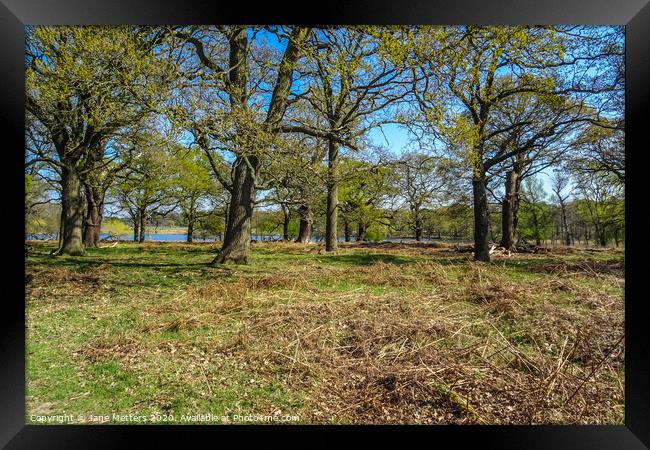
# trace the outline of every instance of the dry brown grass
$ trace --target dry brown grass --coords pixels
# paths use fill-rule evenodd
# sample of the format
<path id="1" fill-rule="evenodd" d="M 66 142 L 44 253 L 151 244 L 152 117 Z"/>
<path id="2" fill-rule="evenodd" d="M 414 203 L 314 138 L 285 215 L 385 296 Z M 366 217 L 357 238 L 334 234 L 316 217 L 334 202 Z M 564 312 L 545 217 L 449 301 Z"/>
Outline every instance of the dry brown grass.
<path id="1" fill-rule="evenodd" d="M 112 286 L 104 282 L 102 272 L 104 268 L 100 266 L 85 273 L 79 273 L 63 267 L 26 267 L 25 284 L 26 295 L 33 299 L 48 303 L 55 307 L 58 305 L 63 308 L 66 302 L 77 302 L 96 301 L 112 291 Z"/>
<path id="2" fill-rule="evenodd" d="M 470 311 L 459 313 L 444 308 L 440 298 L 417 297 L 413 298 L 359 296 L 344 303 L 310 304 L 300 303 L 253 318 L 245 325 L 247 346 L 240 345 L 243 338 L 238 334 L 229 348 L 231 357 L 246 359 L 247 366 L 266 375 L 283 377 L 286 385 L 309 389 L 314 395 L 311 422 L 341 421 L 359 423 L 562 423 L 571 418 L 578 423 L 592 423 L 602 420 L 602 402 L 620 395 L 606 379 L 590 378 L 589 373 L 607 358 L 609 351 L 620 352 L 620 342 L 609 348 L 586 346 L 595 336 L 608 335 L 611 331 L 592 326 L 586 328 L 593 335 L 582 337 L 565 333 L 560 348 L 541 347 L 532 353 L 525 353 L 486 318 L 482 324 Z M 475 335 L 486 323 L 495 331 L 486 337 Z M 593 358 L 587 361 L 579 355 L 587 349 Z M 614 358 L 609 358 L 608 366 L 621 364 Z M 579 359 L 584 368 L 574 364 Z"/>
<path id="3" fill-rule="evenodd" d="M 448 294 L 422 293 L 372 295 L 362 292 L 337 295 L 329 299 L 321 293 L 322 302 L 314 302 L 304 297 L 311 280 L 283 275 L 268 276 L 251 280 L 245 285 L 214 286 L 215 290 L 228 290 L 228 307 L 214 305 L 223 314 L 242 312 L 243 326 L 230 342 L 216 350 L 217 354 L 241 360 L 245 366 L 264 376 L 279 377 L 286 386 L 311 392 L 310 422 L 395 423 L 594 423 L 612 420 L 603 409 L 604 404 L 622 396 L 622 391 L 607 378 L 607 373 L 622 367 L 621 322 L 612 331 L 612 321 L 623 319 L 562 310 L 555 305 L 534 300 L 540 290 L 570 292 L 579 288 L 566 281 L 554 279 L 540 283 L 520 284 L 495 279 L 487 273 L 491 270 L 473 263 L 462 281 L 468 303 L 455 301 Z M 394 264 L 378 263 L 345 271 L 348 277 L 374 285 L 398 287 L 420 287 L 425 279 L 445 287 L 459 282 L 445 275 L 444 268 L 431 263 L 417 267 L 418 276 Z M 251 306 L 267 303 L 263 293 L 272 289 L 297 290 L 290 304 L 269 304 L 252 312 Z M 520 332 L 502 332 L 503 320 L 522 323 Z M 341 277 L 342 271 L 333 269 L 326 276 Z"/>
<path id="4" fill-rule="evenodd" d="M 595 260 L 571 261 L 564 261 L 545 264 L 541 265 L 536 268 L 537 271 L 566 277 L 569 276 L 581 276 L 594 277 L 606 275 L 624 278 L 624 262 L 618 258 L 605 261 Z"/>
<path id="5" fill-rule="evenodd" d="M 399 264 L 378 260 L 366 265 L 334 265 L 316 252 L 311 259 L 265 272 L 232 269 L 232 275 L 177 287 L 165 295 L 154 289 L 144 292 L 132 305 L 136 314 L 135 325 L 116 336 L 104 335 L 74 348 L 73 357 L 93 363 L 112 359 L 135 371 L 151 370 L 152 361 L 180 361 L 179 376 L 196 378 L 208 396 L 225 382 L 206 373 L 227 364 L 254 379 L 275 380 L 286 390 L 304 392 L 306 401 L 299 414 L 305 423 L 452 423 L 529 424 L 552 423 L 623 423 L 624 305 L 622 296 L 611 293 L 621 288 L 621 266 L 619 260 L 563 260 L 534 264 L 512 277 L 514 270 L 498 263 L 488 265 L 467 261 L 448 248 L 393 245 L 344 245 L 338 253 L 348 255 L 360 251 L 419 258 Z M 61 302 L 81 296 L 92 287 L 96 296 L 111 296 L 110 281 L 104 267 L 80 275 L 61 268 L 29 267 L 31 298 L 35 301 Z M 317 247 L 289 243 L 253 243 L 253 247 L 269 249 L 282 254 L 304 254 Z M 537 261 L 538 255 L 516 256 L 522 260 Z"/>
<path id="6" fill-rule="evenodd" d="M 73 356 L 80 356 L 87 359 L 92 362 L 115 360 L 121 360 L 135 357 L 135 353 L 139 353 L 140 345 L 136 339 L 123 337 L 118 337 L 109 339 L 111 340 L 100 341 L 80 347 L 73 352 Z"/>
<path id="7" fill-rule="evenodd" d="M 446 269 L 442 265 L 429 262 L 416 262 L 405 267 L 401 265 L 379 261 L 375 261 L 371 265 L 327 271 L 326 276 L 338 279 L 344 279 L 357 282 L 369 286 L 388 286 L 398 288 L 416 288 L 428 284 L 434 283 L 438 285 L 443 285 L 451 282 L 448 277 Z"/>

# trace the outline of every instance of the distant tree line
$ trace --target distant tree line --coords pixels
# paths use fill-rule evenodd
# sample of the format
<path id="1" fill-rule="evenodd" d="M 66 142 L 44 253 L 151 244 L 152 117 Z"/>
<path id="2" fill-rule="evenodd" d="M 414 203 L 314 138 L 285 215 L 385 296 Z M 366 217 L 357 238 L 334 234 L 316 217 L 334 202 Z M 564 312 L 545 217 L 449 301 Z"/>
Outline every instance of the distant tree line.
<path id="1" fill-rule="evenodd" d="M 269 236 L 301 242 L 322 238 L 326 251 L 336 251 L 339 241 L 397 238 L 472 240 L 476 260 L 489 261 L 489 246 L 495 243 L 514 251 L 520 242 L 606 245 L 624 242 L 624 43 L 622 27 L 556 27 L 400 26 L 382 27 L 198 26 L 27 27 L 26 62 L 26 234 L 58 236 L 57 254 L 82 255 L 86 248 L 97 246 L 103 229 L 122 235 L 127 224 L 134 240 L 142 242 L 160 224 L 184 226 L 189 243 L 197 237 L 218 237 L 224 243 L 214 263 L 247 263 L 251 238 Z M 375 137 L 388 127 L 400 128 L 411 138 L 407 149 L 398 154 Z"/>

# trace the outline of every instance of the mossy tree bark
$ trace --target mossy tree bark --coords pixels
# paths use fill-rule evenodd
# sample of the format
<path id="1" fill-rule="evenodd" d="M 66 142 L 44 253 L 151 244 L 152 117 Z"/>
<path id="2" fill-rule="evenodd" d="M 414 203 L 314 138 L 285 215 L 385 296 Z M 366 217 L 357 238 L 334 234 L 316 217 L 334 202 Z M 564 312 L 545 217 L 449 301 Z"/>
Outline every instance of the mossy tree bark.
<path id="1" fill-rule="evenodd" d="M 83 236 L 83 220 L 84 212 L 83 201 L 81 193 L 81 179 L 77 170 L 73 165 L 63 165 L 61 172 L 62 194 L 62 211 L 61 218 L 63 226 L 62 233 L 61 245 L 56 254 L 71 255 L 75 256 L 84 254 Z"/>

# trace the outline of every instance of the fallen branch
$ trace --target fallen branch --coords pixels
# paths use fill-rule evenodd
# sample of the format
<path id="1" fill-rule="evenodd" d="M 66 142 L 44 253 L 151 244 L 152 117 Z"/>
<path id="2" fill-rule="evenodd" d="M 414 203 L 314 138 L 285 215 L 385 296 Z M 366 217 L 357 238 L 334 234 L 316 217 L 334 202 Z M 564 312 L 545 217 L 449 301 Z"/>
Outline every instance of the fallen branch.
<path id="1" fill-rule="evenodd" d="M 436 391 L 450 403 L 458 408 L 468 416 L 472 420 L 485 424 L 486 422 L 478 413 L 474 407 L 469 402 L 469 397 L 464 397 L 452 390 L 445 384 L 440 384 L 436 386 Z M 424 387 L 420 382 L 419 384 Z"/>
<path id="2" fill-rule="evenodd" d="M 535 248 L 531 246 L 526 246 L 520 245 L 515 248 L 518 253 L 535 253 Z"/>
<path id="3" fill-rule="evenodd" d="M 467 253 L 472 252 L 474 251 L 474 247 L 473 245 L 463 246 L 458 245 L 460 244 L 456 244 L 454 245 L 454 249 L 456 252 L 463 253 Z"/>

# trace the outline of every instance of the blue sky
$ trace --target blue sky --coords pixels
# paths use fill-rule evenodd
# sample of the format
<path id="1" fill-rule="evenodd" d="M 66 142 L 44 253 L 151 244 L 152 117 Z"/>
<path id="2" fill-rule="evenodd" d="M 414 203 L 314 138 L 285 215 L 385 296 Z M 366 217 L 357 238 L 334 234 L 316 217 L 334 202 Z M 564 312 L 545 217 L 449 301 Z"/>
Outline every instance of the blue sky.
<path id="1" fill-rule="evenodd" d="M 367 134 L 368 138 L 376 145 L 388 148 L 392 154 L 397 155 L 401 154 L 403 150 L 409 146 L 409 142 L 408 131 L 402 127 L 396 124 L 383 125 L 381 128 L 374 128 Z"/>
<path id="2" fill-rule="evenodd" d="M 393 156 L 398 156 L 405 150 L 410 147 L 414 150 L 419 150 L 416 143 L 411 142 L 409 133 L 405 128 L 395 124 L 387 124 L 380 128 L 376 128 L 370 131 L 367 136 L 372 143 L 379 147 L 386 148 Z M 286 39 L 278 41 L 277 36 L 262 29 L 257 32 L 257 39 L 261 39 L 281 52 L 286 48 Z M 542 182 L 547 193 L 550 194 L 551 188 L 550 174 L 552 173 L 552 167 L 538 175 Z M 295 83 L 294 91 L 301 91 L 302 87 Z M 249 38 L 252 38 L 253 32 L 249 28 Z"/>
<path id="3" fill-rule="evenodd" d="M 396 124 L 389 124 L 382 126 L 382 129 L 376 128 L 368 132 L 368 137 L 375 145 L 387 148 L 391 154 L 398 156 L 405 150 L 410 147 L 417 149 L 416 144 L 412 143 L 407 130 L 403 127 Z M 551 188 L 552 186 L 550 176 L 552 173 L 552 167 L 541 172 L 537 175 L 542 182 L 545 190 L 548 195 L 552 193 Z"/>
<path id="4" fill-rule="evenodd" d="M 417 145 L 411 141 L 408 131 L 403 127 L 396 124 L 388 124 L 373 129 L 366 135 L 375 146 L 386 148 L 393 156 L 398 156 L 409 147 L 418 151 Z M 258 34 L 258 38 L 266 39 L 269 44 L 282 52 L 286 46 L 286 40 L 279 42 L 276 36 L 261 29 Z M 537 175 L 541 180 L 548 195 L 551 193 L 551 182 L 550 175 L 552 172 L 552 168 L 548 168 Z M 252 32 L 249 32 L 249 38 L 252 37 Z M 297 89 L 300 90 L 300 85 Z"/>

